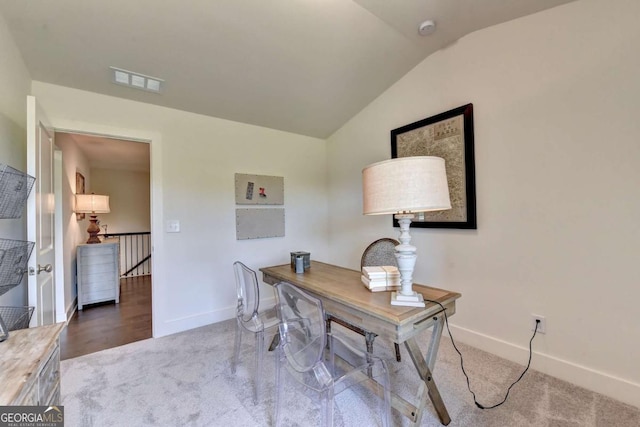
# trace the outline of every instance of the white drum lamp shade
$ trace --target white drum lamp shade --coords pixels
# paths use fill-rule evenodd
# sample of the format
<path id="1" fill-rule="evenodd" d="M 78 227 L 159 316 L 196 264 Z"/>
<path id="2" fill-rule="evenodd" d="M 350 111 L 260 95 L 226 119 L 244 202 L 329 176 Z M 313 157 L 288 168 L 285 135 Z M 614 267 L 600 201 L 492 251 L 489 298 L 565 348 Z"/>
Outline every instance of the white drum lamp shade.
<path id="1" fill-rule="evenodd" d="M 409 231 L 410 225 L 415 213 L 451 209 L 444 159 L 430 156 L 416 156 L 391 159 L 373 164 L 363 168 L 363 214 L 370 215 L 395 214 L 400 226 L 401 232 L 399 239 L 401 244 L 397 246 L 395 253 L 401 277 L 401 291 L 392 293 L 391 305 L 425 306 L 422 295 L 412 291 L 412 276 L 417 256 L 415 246 L 410 245 L 411 237 Z"/>
<path id="2" fill-rule="evenodd" d="M 77 194 L 76 197 L 75 213 L 110 213 L 109 200 L 109 196 L 105 195 L 87 194 Z"/>
<path id="3" fill-rule="evenodd" d="M 96 214 L 101 213 L 110 213 L 109 196 L 105 195 L 87 194 L 77 194 L 75 197 L 75 213 L 88 213 L 90 216 L 90 223 L 87 231 L 89 234 L 89 238 L 86 243 L 101 243 L 100 239 L 97 236 L 100 230 L 100 228 L 97 223 L 97 218 Z"/>
<path id="4" fill-rule="evenodd" d="M 363 171 L 363 214 L 370 215 L 424 212 L 451 209 L 444 159 L 437 157 L 421 156 L 419 157 L 406 157 L 387 160 L 367 166 Z"/>

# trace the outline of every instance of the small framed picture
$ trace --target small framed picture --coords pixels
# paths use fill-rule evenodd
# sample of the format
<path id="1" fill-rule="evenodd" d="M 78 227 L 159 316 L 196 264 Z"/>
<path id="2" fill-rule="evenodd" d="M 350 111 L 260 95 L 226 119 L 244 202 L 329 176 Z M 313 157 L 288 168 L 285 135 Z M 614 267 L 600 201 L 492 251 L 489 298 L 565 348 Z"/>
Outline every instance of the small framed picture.
<path id="1" fill-rule="evenodd" d="M 85 194 L 85 180 L 84 176 L 80 173 L 76 171 L 76 189 L 75 194 Z M 84 220 L 85 218 L 85 213 L 76 213 L 76 217 L 77 221 Z"/>

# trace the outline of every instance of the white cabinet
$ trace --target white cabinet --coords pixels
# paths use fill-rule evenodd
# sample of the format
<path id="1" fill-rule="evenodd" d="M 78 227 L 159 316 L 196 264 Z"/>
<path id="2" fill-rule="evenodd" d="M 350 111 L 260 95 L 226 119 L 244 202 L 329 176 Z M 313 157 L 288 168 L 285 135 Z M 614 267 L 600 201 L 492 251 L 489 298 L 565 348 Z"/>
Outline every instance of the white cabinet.
<path id="1" fill-rule="evenodd" d="M 114 300 L 119 304 L 119 243 L 108 240 L 100 244 L 82 244 L 77 246 L 77 271 L 78 293 L 78 309 L 82 310 L 84 305 L 100 302 Z"/>

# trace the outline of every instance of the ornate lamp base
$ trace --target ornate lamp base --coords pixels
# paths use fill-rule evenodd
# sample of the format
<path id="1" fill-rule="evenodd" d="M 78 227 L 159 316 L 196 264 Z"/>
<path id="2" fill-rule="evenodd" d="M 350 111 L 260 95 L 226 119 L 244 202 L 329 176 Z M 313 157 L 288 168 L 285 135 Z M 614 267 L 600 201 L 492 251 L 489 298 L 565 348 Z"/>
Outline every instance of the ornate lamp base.
<path id="1" fill-rule="evenodd" d="M 95 215 L 90 215 L 90 223 L 88 228 L 87 231 L 89 234 L 89 238 L 86 243 L 90 244 L 97 243 L 101 243 L 100 239 L 97 236 L 100 231 L 100 227 L 97 224 L 97 216 Z"/>
<path id="2" fill-rule="evenodd" d="M 425 307 L 424 299 L 422 295 L 414 291 L 412 295 L 403 295 L 398 292 L 392 292 L 391 299 L 391 305 L 404 306 Z"/>
<path id="3" fill-rule="evenodd" d="M 400 273 L 401 277 L 401 288 L 400 292 L 393 292 L 391 296 L 391 305 L 403 306 L 426 307 L 422 295 L 412 290 L 413 278 L 413 272 L 416 261 L 416 248 L 410 244 L 411 237 L 409 231 L 410 224 L 415 215 L 411 214 L 396 214 L 395 216 L 399 223 L 401 232 L 399 237 L 400 245 L 396 246 L 395 251 L 395 255 Z"/>

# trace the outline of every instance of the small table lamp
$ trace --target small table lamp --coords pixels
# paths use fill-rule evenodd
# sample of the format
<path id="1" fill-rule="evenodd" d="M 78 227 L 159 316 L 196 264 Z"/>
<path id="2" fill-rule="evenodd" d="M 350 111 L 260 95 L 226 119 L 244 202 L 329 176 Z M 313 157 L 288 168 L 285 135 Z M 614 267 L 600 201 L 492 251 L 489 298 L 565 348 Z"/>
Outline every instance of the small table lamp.
<path id="1" fill-rule="evenodd" d="M 402 243 L 394 248 L 401 277 L 401 291 L 392 293 L 391 305 L 425 307 L 423 296 L 412 290 L 412 277 L 416 259 L 416 247 L 410 244 L 411 237 L 409 233 L 410 224 L 416 213 L 451 209 L 444 159 L 437 157 L 420 156 L 391 159 L 372 164 L 363 169 L 363 214 L 368 215 L 394 214 L 399 223 L 401 232 L 398 240 Z"/>
<path id="2" fill-rule="evenodd" d="M 109 200 L 109 196 L 92 194 L 76 194 L 75 199 L 75 213 L 88 213 L 90 216 L 90 223 L 87 231 L 89 234 L 89 238 L 86 243 L 102 243 L 96 235 L 100 232 L 100 228 L 97 224 L 97 218 L 96 214 L 101 213 L 110 213 Z"/>

